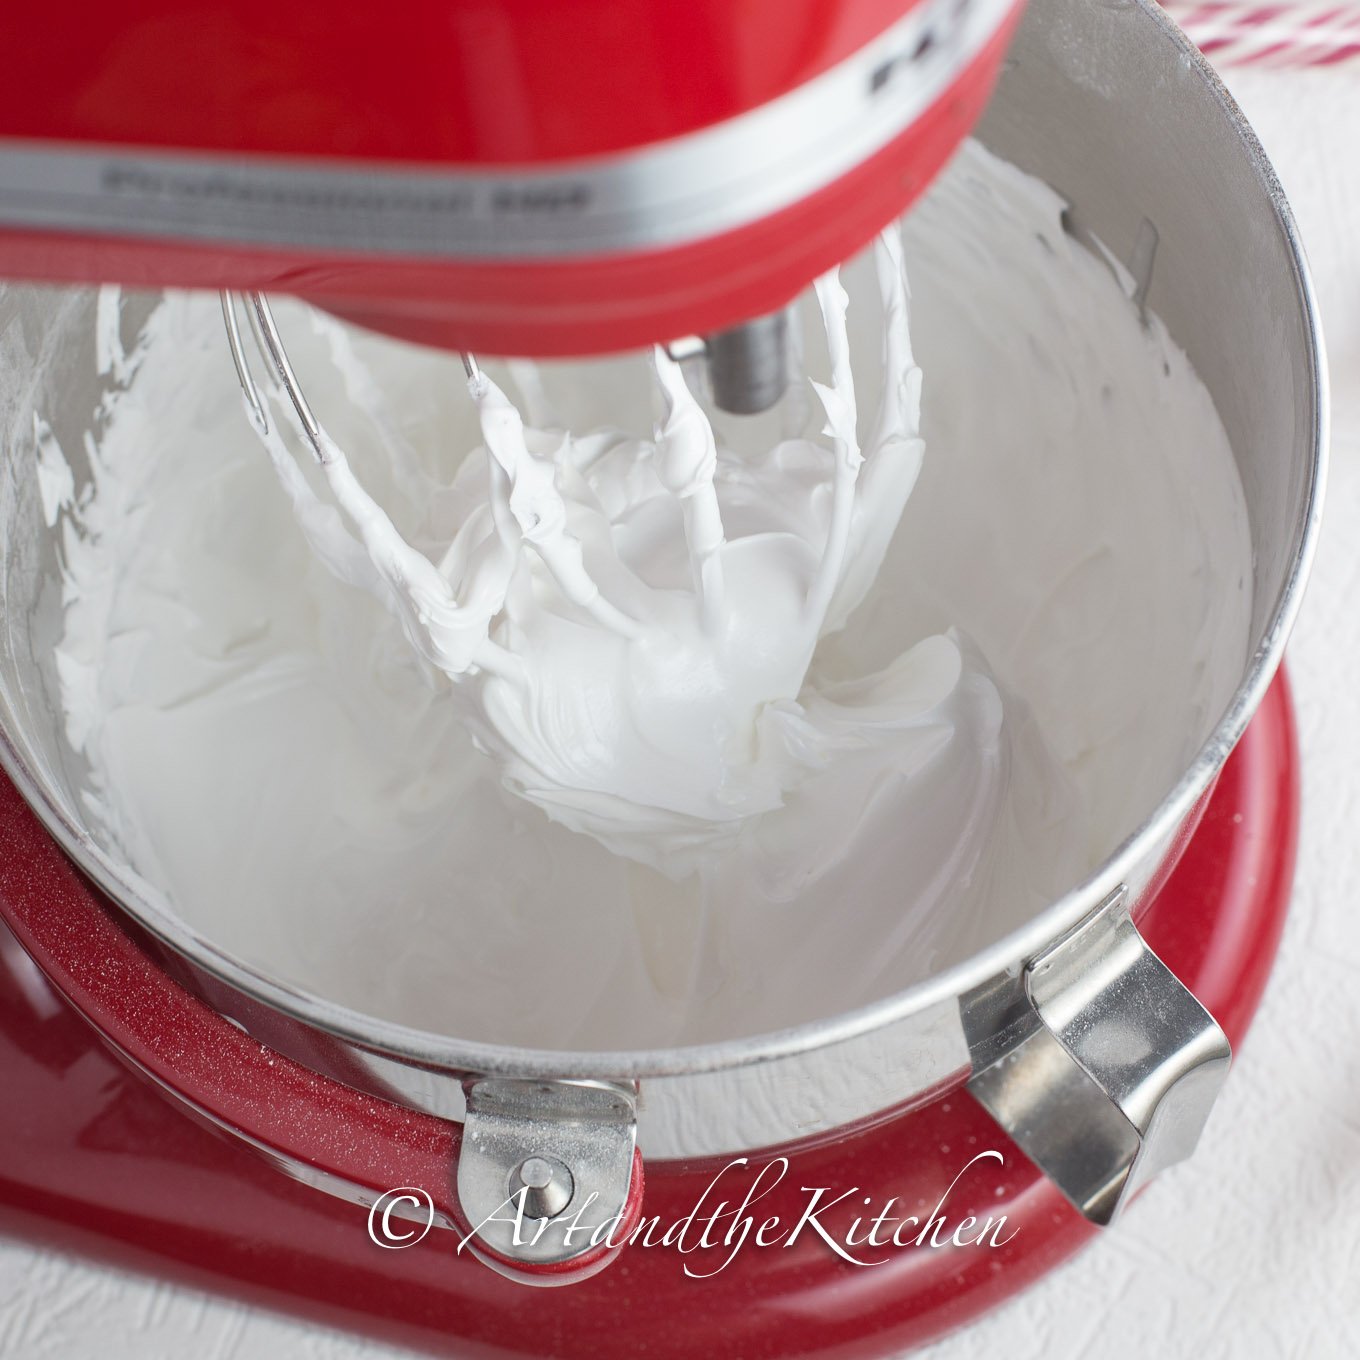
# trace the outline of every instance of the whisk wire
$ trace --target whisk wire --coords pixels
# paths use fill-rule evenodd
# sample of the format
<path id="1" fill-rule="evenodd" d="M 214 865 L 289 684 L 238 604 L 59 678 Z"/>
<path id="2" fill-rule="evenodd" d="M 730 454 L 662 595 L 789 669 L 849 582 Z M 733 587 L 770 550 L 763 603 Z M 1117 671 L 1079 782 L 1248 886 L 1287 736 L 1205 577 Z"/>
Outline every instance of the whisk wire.
<path id="1" fill-rule="evenodd" d="M 257 344 L 261 346 L 298 416 L 307 438 L 317 455 L 321 457 L 321 429 L 295 375 L 277 328 L 269 303 L 261 292 L 251 292 L 248 297 Z"/>
<path id="2" fill-rule="evenodd" d="M 255 378 L 243 341 L 238 316 L 238 307 L 244 308 L 257 351 L 284 391 L 297 415 L 306 437 L 319 461 L 326 462 L 322 441 L 322 429 L 295 374 L 266 296 L 257 290 L 240 295 L 224 289 L 220 296 L 226 332 L 237 375 L 252 417 L 264 433 L 269 429 L 267 403 Z M 462 351 L 461 358 L 470 382 L 480 384 L 481 372 L 474 355 Z"/>
<path id="3" fill-rule="evenodd" d="M 267 412 L 251 371 L 241 338 L 233 294 L 225 290 L 220 295 L 222 311 L 230 348 L 238 379 L 254 421 L 265 433 L 268 429 Z"/>

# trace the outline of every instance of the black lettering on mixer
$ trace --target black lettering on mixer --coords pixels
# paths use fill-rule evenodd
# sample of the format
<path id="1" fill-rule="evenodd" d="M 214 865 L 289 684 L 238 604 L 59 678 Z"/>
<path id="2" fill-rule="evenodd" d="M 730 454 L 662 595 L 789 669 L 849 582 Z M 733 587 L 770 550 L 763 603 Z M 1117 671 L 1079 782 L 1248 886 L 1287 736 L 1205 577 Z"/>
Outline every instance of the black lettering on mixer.
<path id="1" fill-rule="evenodd" d="M 110 194 L 135 198 L 249 207 L 270 206 L 312 213 L 365 213 L 439 217 L 487 214 L 496 217 L 550 217 L 588 212 L 594 196 L 591 184 L 579 180 L 536 183 L 529 181 L 508 182 L 497 186 L 480 199 L 471 186 L 427 187 L 405 186 L 356 177 L 347 181 L 248 175 L 226 171 L 157 170 L 138 163 L 111 162 L 104 166 L 100 186 Z"/>
<path id="2" fill-rule="evenodd" d="M 914 66 L 924 61 L 940 48 L 950 46 L 958 37 L 972 0 L 953 0 L 950 4 L 938 3 L 921 31 L 914 36 L 910 47 L 894 53 L 874 67 L 869 76 L 869 94 L 876 96 L 906 73 Z"/>
<path id="3" fill-rule="evenodd" d="M 250 206 L 266 205 L 312 212 L 343 212 L 394 213 L 439 216 L 468 214 L 476 203 L 471 189 L 457 186 L 425 189 L 378 183 L 355 178 L 346 182 L 255 176 L 219 171 L 155 170 L 140 164 L 114 162 L 104 165 L 100 186 L 108 193 L 133 197 Z"/>
<path id="4" fill-rule="evenodd" d="M 515 214 L 554 215 L 564 213 L 578 213 L 589 209 L 593 195 L 589 184 L 579 181 L 558 183 L 540 184 L 527 183 L 511 184 L 498 188 L 492 196 L 492 208 L 495 213 L 504 215 Z"/>

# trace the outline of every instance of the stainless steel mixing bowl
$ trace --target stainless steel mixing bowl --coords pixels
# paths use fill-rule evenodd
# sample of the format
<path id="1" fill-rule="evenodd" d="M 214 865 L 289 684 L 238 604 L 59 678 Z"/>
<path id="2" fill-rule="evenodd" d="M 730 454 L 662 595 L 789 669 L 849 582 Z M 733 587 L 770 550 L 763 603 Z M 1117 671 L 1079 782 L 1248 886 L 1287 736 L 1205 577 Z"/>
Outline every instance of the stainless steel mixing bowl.
<path id="1" fill-rule="evenodd" d="M 464 1151 L 457 1187 L 472 1222 L 526 1147 L 547 1147 L 601 1194 L 601 1218 L 627 1198 L 635 1133 L 647 1158 L 664 1160 L 766 1147 L 848 1126 L 965 1079 L 1089 1216 L 1104 1221 L 1148 1173 L 1189 1150 L 1227 1065 L 1227 1045 L 1210 1018 L 1143 946 L 1135 930 L 1142 895 L 1251 717 L 1280 661 L 1316 536 L 1325 447 L 1325 379 L 1317 320 L 1305 263 L 1282 191 L 1255 138 L 1215 75 L 1152 0 L 1034 0 L 979 135 L 996 151 L 1049 182 L 1071 202 L 1070 230 L 1100 238 L 1147 285 L 1146 304 L 1162 317 L 1207 384 L 1233 442 L 1255 542 L 1251 647 L 1231 700 L 1145 824 L 1082 882 L 1023 926 L 918 986 L 865 1008 L 777 1034 L 662 1052 L 574 1053 L 513 1049 L 403 1028 L 311 996 L 234 960 L 189 928 L 94 840 L 80 819 L 79 765 L 64 741 L 53 654 L 60 623 L 56 537 L 44 520 L 36 470 L 33 412 L 42 411 L 70 453 L 99 419 L 92 294 L 17 286 L 0 289 L 0 420 L 6 553 L 0 583 L 0 717 L 3 764 L 61 845 L 137 926 L 166 969 L 261 1041 L 331 1079 L 488 1132 L 480 1159 Z M 1044 1117 L 1061 1089 L 1082 1134 L 1083 1156 L 1075 1158 Z M 572 1256 L 549 1241 L 535 1261 Z"/>

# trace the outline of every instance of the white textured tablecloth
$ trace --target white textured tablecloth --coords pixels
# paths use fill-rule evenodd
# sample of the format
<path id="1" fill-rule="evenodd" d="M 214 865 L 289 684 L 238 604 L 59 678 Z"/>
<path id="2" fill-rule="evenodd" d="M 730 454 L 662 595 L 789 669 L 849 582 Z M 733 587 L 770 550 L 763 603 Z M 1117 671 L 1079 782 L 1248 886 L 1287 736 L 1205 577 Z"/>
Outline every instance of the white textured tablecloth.
<path id="1" fill-rule="evenodd" d="M 1274 161 L 1292 200 L 1314 268 L 1330 354 L 1334 401 L 1333 460 L 1323 540 L 1307 602 L 1290 653 L 1304 757 L 1303 836 L 1295 898 L 1280 957 L 1258 1017 L 1194 1160 L 1162 1176 L 1119 1224 L 1079 1258 L 998 1312 L 923 1353 L 927 1360 L 1075 1360 L 1079 1357 L 1232 1360 L 1299 1356 L 1312 1360 L 1360 1358 L 1360 911 L 1360 484 L 1360 73 L 1319 70 L 1229 72 L 1229 82 Z M 0 1356 L 39 1360 L 279 1360 L 378 1360 L 407 1354 L 188 1291 L 0 1240 Z"/>

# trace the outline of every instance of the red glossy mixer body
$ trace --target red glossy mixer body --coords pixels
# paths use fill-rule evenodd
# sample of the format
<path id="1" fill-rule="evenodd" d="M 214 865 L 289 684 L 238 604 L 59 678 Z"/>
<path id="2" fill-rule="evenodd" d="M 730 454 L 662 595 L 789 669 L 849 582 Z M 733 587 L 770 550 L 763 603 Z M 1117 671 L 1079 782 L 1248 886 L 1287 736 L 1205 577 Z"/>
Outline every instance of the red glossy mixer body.
<path id="1" fill-rule="evenodd" d="M 8 50 L 53 56 L 19 63 L 0 89 L 0 277 L 287 291 L 404 338 L 496 354 L 566 355 L 608 352 L 727 327 L 781 308 L 819 273 L 853 254 L 923 190 L 982 111 L 1020 7 L 1016 0 L 688 0 L 684 3 L 619 4 L 614 0 L 436 0 L 372 7 L 165 2 L 91 9 L 76 20 L 33 6 L 6 15 Z"/>

